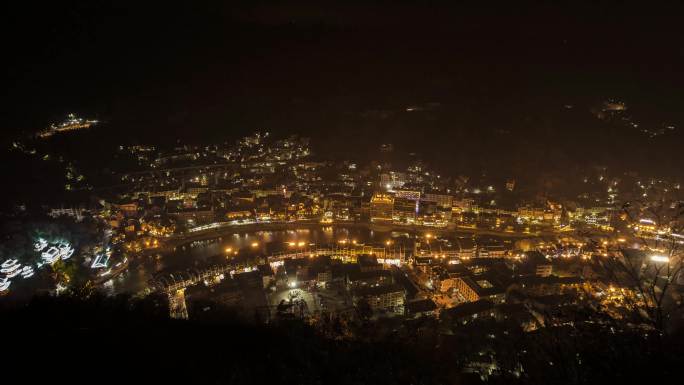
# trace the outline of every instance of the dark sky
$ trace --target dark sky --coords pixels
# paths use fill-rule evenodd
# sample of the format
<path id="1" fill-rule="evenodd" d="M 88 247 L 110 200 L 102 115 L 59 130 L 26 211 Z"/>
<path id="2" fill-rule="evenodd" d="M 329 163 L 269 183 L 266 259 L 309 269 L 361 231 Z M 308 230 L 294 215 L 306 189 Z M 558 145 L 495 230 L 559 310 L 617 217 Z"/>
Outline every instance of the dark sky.
<path id="1" fill-rule="evenodd" d="M 684 78 L 684 35 L 680 24 L 683 7 L 674 2 L 658 6 L 616 1 L 552 6 L 517 1 L 502 7 L 491 2 L 429 2 L 295 2 L 287 5 L 255 1 L 222 4 L 121 1 L 28 2 L 5 7 L 3 30 L 7 82 L 4 88 L 10 101 L 5 119 L 6 132 L 37 128 L 72 111 L 106 120 L 125 138 L 233 139 L 243 133 L 263 128 L 280 134 L 303 133 L 323 140 L 332 135 L 338 143 L 389 141 L 416 143 L 426 152 L 435 141 L 441 153 L 467 143 L 500 150 L 509 139 L 494 138 L 495 132 L 510 131 L 517 138 L 533 136 L 552 143 L 590 135 L 595 128 L 586 126 L 580 117 L 574 127 L 556 114 L 563 105 L 572 104 L 588 115 L 590 105 L 610 97 L 625 100 L 633 111 L 652 121 L 682 121 Z M 415 117 L 400 113 L 406 106 L 440 102 L 438 110 Z M 446 162 L 465 162 L 464 156 L 441 159 Z"/>

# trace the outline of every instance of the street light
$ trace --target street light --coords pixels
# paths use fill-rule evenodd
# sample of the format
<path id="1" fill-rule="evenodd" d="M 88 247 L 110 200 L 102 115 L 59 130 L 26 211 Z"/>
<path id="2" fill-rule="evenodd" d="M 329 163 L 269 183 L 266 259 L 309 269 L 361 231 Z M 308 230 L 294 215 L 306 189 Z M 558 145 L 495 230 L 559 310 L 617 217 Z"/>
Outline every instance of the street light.
<path id="1" fill-rule="evenodd" d="M 255 248 L 259 246 L 259 243 L 257 242 L 253 242 L 251 245 L 251 247 Z"/>
<path id="2" fill-rule="evenodd" d="M 225 250 L 226 253 L 231 253 L 233 251 L 232 247 L 227 247 Z"/>

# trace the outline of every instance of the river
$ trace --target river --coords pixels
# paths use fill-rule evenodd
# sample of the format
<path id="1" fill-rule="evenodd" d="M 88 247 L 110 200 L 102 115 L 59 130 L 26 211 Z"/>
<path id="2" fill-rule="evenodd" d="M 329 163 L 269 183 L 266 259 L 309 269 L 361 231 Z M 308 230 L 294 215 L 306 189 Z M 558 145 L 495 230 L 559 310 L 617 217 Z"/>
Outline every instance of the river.
<path id="1" fill-rule="evenodd" d="M 286 251 L 335 245 L 342 246 L 351 246 L 355 241 L 357 245 L 385 246 L 390 241 L 389 247 L 409 249 L 413 248 L 413 236 L 407 231 L 377 231 L 367 227 L 343 226 L 310 226 L 293 229 L 250 231 L 225 231 L 222 236 L 181 244 L 172 251 L 132 259 L 127 270 L 104 284 L 105 290 L 111 294 L 124 293 L 135 293 L 144 289 L 150 279 L 157 275 L 182 271 L 195 268 L 199 269 L 233 260 L 242 261 Z"/>

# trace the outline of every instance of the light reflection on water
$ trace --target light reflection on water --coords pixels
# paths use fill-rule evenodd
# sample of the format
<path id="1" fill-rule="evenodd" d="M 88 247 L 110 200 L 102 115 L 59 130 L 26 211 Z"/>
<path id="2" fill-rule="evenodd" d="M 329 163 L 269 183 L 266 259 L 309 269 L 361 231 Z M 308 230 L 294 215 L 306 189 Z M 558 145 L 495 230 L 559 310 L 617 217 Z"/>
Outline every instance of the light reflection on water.
<path id="1" fill-rule="evenodd" d="M 297 249 L 302 241 L 306 247 L 324 247 L 336 244 L 341 240 L 347 240 L 347 246 L 354 240 L 359 244 L 364 244 L 380 246 L 389 239 L 393 239 L 396 247 L 402 245 L 407 246 L 409 241 L 409 234 L 404 232 L 384 232 L 374 231 L 364 228 L 327 226 L 313 229 L 305 228 L 287 230 L 244 232 L 226 233 L 219 238 L 197 242 L 179 247 L 173 252 L 163 255 L 152 256 L 131 262 L 128 270 L 115 278 L 104 287 L 108 293 L 137 292 L 144 289 L 149 279 L 158 274 L 208 266 L 225 262 L 228 256 L 242 260 L 260 256 L 269 255 L 284 251 Z M 237 257 L 226 253 L 227 247 L 238 251 Z M 296 243 L 294 247 L 289 245 L 292 242 Z M 253 243 L 258 244 L 254 248 Z"/>

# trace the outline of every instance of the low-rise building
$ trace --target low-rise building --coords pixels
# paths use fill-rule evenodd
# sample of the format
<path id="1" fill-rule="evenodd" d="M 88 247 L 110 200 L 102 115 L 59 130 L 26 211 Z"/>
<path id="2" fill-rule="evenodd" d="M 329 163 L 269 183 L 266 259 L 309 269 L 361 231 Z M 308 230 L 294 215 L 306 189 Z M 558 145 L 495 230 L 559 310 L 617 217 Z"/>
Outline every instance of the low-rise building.
<path id="1" fill-rule="evenodd" d="M 465 301 L 472 302 L 477 301 L 482 299 L 486 299 L 499 304 L 505 300 L 505 289 L 501 286 L 492 278 L 486 275 L 478 275 L 476 276 L 464 276 L 456 278 L 454 283 L 456 291 L 462 296 Z"/>
<path id="2" fill-rule="evenodd" d="M 374 312 L 383 311 L 399 314 L 404 314 L 404 309 L 406 294 L 404 288 L 398 285 L 393 284 L 384 286 L 362 287 L 354 290 L 353 295 L 354 304 L 358 306 L 360 301 L 366 301 L 370 307 Z"/>
<path id="3" fill-rule="evenodd" d="M 433 300 L 429 299 L 420 299 L 405 303 L 406 314 L 408 317 L 415 318 L 434 316 L 437 314 L 437 306 Z"/>

